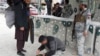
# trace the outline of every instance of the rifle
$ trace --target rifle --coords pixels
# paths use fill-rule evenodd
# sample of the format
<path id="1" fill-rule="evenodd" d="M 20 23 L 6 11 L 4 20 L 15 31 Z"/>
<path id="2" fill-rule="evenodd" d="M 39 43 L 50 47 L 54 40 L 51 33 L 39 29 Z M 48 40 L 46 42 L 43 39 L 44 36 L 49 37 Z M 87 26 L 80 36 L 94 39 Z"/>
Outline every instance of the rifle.
<path id="1" fill-rule="evenodd" d="M 72 42 L 73 40 L 74 38 L 75 40 L 75 27 L 76 21 L 75 20 L 76 16 L 75 14 L 73 25 L 72 36 Z"/>

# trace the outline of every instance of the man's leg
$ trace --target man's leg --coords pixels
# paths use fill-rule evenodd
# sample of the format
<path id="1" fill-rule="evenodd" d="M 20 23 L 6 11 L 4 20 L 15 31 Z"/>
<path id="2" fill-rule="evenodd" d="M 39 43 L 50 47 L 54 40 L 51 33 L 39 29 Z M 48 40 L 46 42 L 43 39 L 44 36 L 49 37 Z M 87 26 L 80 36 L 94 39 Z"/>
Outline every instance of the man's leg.
<path id="1" fill-rule="evenodd" d="M 17 40 L 17 54 L 23 56 L 25 55 L 22 53 L 22 51 L 24 46 L 22 45 L 24 45 L 24 41 L 22 40 Z"/>
<path id="2" fill-rule="evenodd" d="M 52 4 L 47 4 L 47 14 L 50 15 L 51 15 L 51 12 Z"/>
<path id="3" fill-rule="evenodd" d="M 78 52 L 78 56 L 83 56 L 84 54 L 84 48 L 85 36 L 84 38 L 83 33 L 77 33 L 77 42 Z"/>
<path id="4" fill-rule="evenodd" d="M 22 51 L 22 50 L 24 47 L 24 41 L 22 40 L 17 40 L 17 51 Z"/>

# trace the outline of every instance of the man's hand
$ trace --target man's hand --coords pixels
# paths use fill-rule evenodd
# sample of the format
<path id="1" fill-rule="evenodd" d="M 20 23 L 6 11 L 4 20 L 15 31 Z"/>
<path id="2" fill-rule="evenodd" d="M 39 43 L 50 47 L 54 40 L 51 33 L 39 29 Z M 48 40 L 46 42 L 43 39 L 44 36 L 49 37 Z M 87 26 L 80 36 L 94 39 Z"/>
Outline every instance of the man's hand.
<path id="1" fill-rule="evenodd" d="M 42 55 L 45 56 L 45 54 Z"/>
<path id="2" fill-rule="evenodd" d="M 86 38 L 87 36 L 87 31 L 84 31 L 83 34 Z"/>
<path id="3" fill-rule="evenodd" d="M 20 27 L 20 30 L 23 31 L 26 29 L 24 27 Z"/>
<path id="4" fill-rule="evenodd" d="M 40 54 L 40 50 L 37 50 L 36 53 L 36 55 Z"/>

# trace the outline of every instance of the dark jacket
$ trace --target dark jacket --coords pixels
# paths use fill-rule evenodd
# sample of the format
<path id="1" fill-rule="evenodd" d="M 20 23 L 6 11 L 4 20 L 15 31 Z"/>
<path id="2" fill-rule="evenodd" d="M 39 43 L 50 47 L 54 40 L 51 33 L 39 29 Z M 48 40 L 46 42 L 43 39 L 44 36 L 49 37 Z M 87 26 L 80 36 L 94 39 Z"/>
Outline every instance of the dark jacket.
<path id="1" fill-rule="evenodd" d="M 52 0 L 45 0 L 46 3 L 52 3 Z"/>
<path id="2" fill-rule="evenodd" d="M 15 26 L 18 28 L 23 27 L 28 28 L 28 13 L 27 4 L 22 0 L 13 0 L 14 4 L 15 17 Z"/>
<path id="3" fill-rule="evenodd" d="M 54 13 L 53 11 L 53 15 L 59 17 L 61 17 L 62 12 L 62 8 L 60 6 Z"/>
<path id="4" fill-rule="evenodd" d="M 46 53 L 46 56 L 50 56 L 54 55 L 57 50 L 65 51 L 65 45 L 61 42 L 62 41 L 57 38 L 51 37 L 53 36 L 49 36 L 47 37 L 48 43 L 45 45 L 41 45 L 39 48 L 40 51 L 46 48 L 47 47 L 49 51 L 49 52 Z"/>

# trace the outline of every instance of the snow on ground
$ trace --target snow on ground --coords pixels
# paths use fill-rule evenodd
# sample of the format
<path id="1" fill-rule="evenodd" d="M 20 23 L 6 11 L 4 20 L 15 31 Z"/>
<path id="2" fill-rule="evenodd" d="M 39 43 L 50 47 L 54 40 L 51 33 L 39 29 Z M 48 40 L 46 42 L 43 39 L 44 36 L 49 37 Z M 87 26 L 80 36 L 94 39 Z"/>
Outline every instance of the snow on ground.
<path id="1" fill-rule="evenodd" d="M 0 14 L 0 56 L 18 56 L 16 53 L 16 40 L 14 38 L 15 32 L 14 27 L 11 29 L 9 29 L 6 25 L 5 19 L 3 14 Z M 34 44 L 31 44 L 30 41 L 25 44 L 25 48 L 27 51 L 26 56 L 35 56 L 36 50 L 39 46 L 40 45 L 37 41 L 38 39 L 39 38 L 35 36 L 35 40 Z M 65 56 L 77 56 L 75 50 L 74 52 L 72 48 L 71 50 L 68 46 L 67 49 Z M 87 56 L 86 54 L 85 56 Z M 91 55 L 90 54 L 90 56 L 91 56 Z"/>

